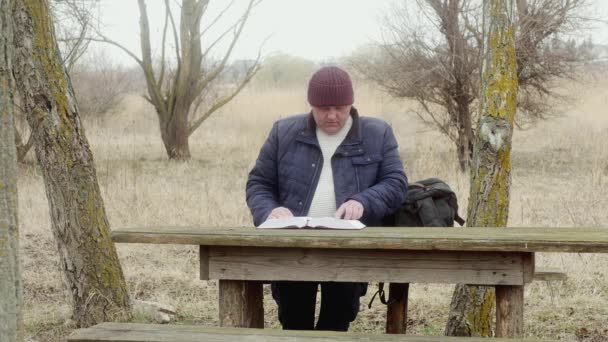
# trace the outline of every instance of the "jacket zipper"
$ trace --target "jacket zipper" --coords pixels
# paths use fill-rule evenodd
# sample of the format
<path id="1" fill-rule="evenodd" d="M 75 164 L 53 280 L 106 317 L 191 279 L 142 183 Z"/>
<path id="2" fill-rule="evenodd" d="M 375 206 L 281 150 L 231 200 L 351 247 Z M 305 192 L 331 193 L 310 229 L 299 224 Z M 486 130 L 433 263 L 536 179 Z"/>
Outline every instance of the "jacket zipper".
<path id="1" fill-rule="evenodd" d="M 357 188 L 357 193 L 359 193 L 361 192 L 360 188 L 359 173 L 359 167 L 355 166 L 354 165 L 355 173 L 355 177 Z"/>
<path id="2" fill-rule="evenodd" d="M 310 208 L 312 198 L 311 194 L 313 194 L 318 184 L 319 178 L 319 171 L 323 166 L 323 162 L 324 162 L 322 153 L 320 153 L 320 155 L 317 160 L 315 171 L 313 175 L 313 183 L 308 192 L 307 197 L 305 201 L 305 205 L 306 206 L 301 209 L 301 215 L 299 216 L 303 216 L 307 214 L 307 212 Z M 321 152 L 320 149 L 319 152 Z"/>

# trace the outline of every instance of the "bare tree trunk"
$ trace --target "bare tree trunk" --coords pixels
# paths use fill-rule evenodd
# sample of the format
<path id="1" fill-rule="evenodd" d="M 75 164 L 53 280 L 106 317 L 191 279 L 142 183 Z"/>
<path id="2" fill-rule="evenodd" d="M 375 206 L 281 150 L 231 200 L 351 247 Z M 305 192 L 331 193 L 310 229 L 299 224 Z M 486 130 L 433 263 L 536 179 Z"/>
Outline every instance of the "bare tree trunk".
<path id="1" fill-rule="evenodd" d="M 21 328 L 22 287 L 19 258 L 17 198 L 17 172 L 16 151 L 14 142 L 13 93 L 14 85 L 11 74 L 12 68 L 11 58 L 13 46 L 12 17 L 12 0 L 0 0 L 0 341 L 23 341 L 23 336 Z"/>
<path id="2" fill-rule="evenodd" d="M 464 101 L 460 100 L 457 105 L 458 109 L 457 118 L 458 116 L 458 131 L 457 150 L 460 169 L 463 173 L 469 168 L 471 160 L 472 154 L 473 131 L 471 125 L 471 117 L 469 104 Z"/>
<path id="3" fill-rule="evenodd" d="M 458 139 L 457 144 L 459 163 L 460 168 L 462 172 L 466 171 L 470 163 L 469 142 L 471 140 L 470 131 L 467 133 L 467 126 L 470 126 L 470 117 L 469 108 L 466 97 L 465 83 L 470 76 L 466 74 L 464 69 L 465 47 L 465 41 L 459 26 L 460 0 L 449 0 L 445 6 L 444 25 L 449 48 L 452 71 L 452 75 L 454 75 L 453 87 L 451 87 L 451 97 L 455 104 L 455 116 L 457 120 Z"/>
<path id="4" fill-rule="evenodd" d="M 179 33 L 179 42 L 176 37 L 175 44 L 179 43 L 178 64 L 177 71 L 168 96 L 162 96 L 162 80 L 164 71 L 161 72 L 157 79 L 152 67 L 150 36 L 146 4 L 144 0 L 138 0 L 140 12 L 140 40 L 143 59 L 141 64 L 145 74 L 148 88 L 148 97 L 151 103 L 155 108 L 159 118 L 161 137 L 168 156 L 172 160 L 187 160 L 191 158 L 189 147 L 189 111 L 197 95 L 196 87 L 201 78 L 202 66 L 202 57 L 200 23 L 203 12 L 207 5 L 207 1 L 191 0 L 182 0 Z M 167 7 L 167 15 L 169 15 L 169 8 Z M 162 64 L 164 62 L 164 51 Z M 177 31 L 173 33 L 177 35 Z"/>
<path id="5" fill-rule="evenodd" d="M 446 2 L 428 1 L 441 19 L 442 24 L 441 28 L 447 41 L 449 49 L 449 65 L 451 77 L 449 91 L 448 109 L 450 116 L 454 118 L 457 129 L 457 134 L 456 145 L 460 169 L 463 173 L 467 170 L 470 164 L 472 152 L 473 131 L 471 125 L 470 104 L 472 100 L 469 88 L 471 74 L 467 69 L 466 40 L 463 29 L 461 29 L 459 21 L 461 0 L 450 0 Z"/>
<path id="6" fill-rule="evenodd" d="M 510 160 L 511 142 L 517 99 L 518 84 L 513 21 L 514 7 L 514 0 L 486 0 L 484 4 L 484 51 L 482 63 L 481 102 L 477 136 L 475 141 L 471 177 L 471 183 L 467 225 L 475 227 L 506 227 L 508 217 L 509 195 L 511 180 L 511 164 Z M 459 285 L 455 290 L 451 305 L 446 331 L 446 335 L 491 336 L 491 326 L 495 303 L 494 288 Z"/>
<path id="7" fill-rule="evenodd" d="M 493 287 L 477 287 L 458 284 L 455 289 L 450 307 L 450 311 L 448 321 L 446 326 L 445 335 L 452 336 L 481 336 L 488 337 L 492 336 L 492 324 L 493 312 L 495 305 L 495 293 Z"/>
<path id="8" fill-rule="evenodd" d="M 517 9 L 519 29 L 520 33 L 519 38 L 519 43 L 517 51 L 518 62 L 518 75 L 521 75 L 528 62 L 531 58 L 531 55 L 536 53 L 537 48 L 533 39 L 537 37 L 531 37 L 531 32 L 534 32 L 533 26 L 541 26 L 541 24 L 529 17 L 529 9 L 528 0 L 517 0 Z"/>
<path id="9" fill-rule="evenodd" d="M 80 328 L 101 322 L 116 319 L 128 313 L 130 307 L 126 284 L 113 242 L 110 237 L 110 230 L 99 188 L 93 158 L 79 116 L 71 83 L 63 67 L 55 37 L 47 0 L 27 1 L 19 0 L 14 7 L 15 35 L 14 73 L 21 98 L 21 102 L 34 135 L 36 156 L 42 172 L 52 220 L 52 230 L 58 247 L 65 282 L 69 290 L 74 319 Z"/>
<path id="10" fill-rule="evenodd" d="M 170 117 L 168 122 L 161 121 L 160 127 L 161 131 L 161 137 L 166 150 L 167 154 L 171 160 L 189 160 L 191 157 L 189 146 L 188 122 L 187 115 L 175 113 Z M 162 120 L 160 114 L 158 118 Z"/>

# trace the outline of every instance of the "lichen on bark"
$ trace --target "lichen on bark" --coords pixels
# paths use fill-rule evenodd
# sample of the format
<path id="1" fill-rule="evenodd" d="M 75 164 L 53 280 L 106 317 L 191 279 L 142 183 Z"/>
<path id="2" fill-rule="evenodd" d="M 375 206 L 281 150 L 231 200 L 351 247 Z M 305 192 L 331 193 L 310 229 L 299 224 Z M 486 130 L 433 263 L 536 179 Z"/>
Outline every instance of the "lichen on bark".
<path id="1" fill-rule="evenodd" d="M 506 227 L 508 220 L 508 213 L 511 178 L 511 161 L 510 156 L 518 87 L 513 18 L 515 5 L 513 0 L 484 0 L 484 54 L 482 58 L 482 69 L 480 114 L 478 123 L 479 133 L 474 144 L 473 160 L 471 170 L 470 192 L 467 215 L 467 227 Z M 446 331 L 446 335 L 492 336 L 492 324 L 495 307 L 495 294 L 493 288 L 458 285 L 453 296 Z"/>
<path id="2" fill-rule="evenodd" d="M 73 311 L 73 318 L 78 326 L 85 327 L 101 322 L 115 320 L 128 315 L 130 304 L 125 281 L 115 248 L 109 234 L 110 230 L 97 180 L 93 157 L 80 120 L 70 79 L 64 69 L 55 38 L 47 0 L 22 0 L 14 6 L 16 55 L 15 76 L 28 122 L 34 134 L 36 156 L 41 169 L 50 209 L 52 229 L 58 248 L 66 286 L 69 290 Z"/>

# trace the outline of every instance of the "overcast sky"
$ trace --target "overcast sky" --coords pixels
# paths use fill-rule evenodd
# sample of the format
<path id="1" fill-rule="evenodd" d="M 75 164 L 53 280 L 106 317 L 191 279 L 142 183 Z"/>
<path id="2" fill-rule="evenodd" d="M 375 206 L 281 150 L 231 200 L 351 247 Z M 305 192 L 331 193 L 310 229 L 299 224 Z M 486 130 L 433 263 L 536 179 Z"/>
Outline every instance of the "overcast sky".
<path id="1" fill-rule="evenodd" d="M 264 0 L 255 10 L 246 27 L 240 43 L 234 53 L 234 58 L 254 58 L 261 43 L 270 36 L 263 49 L 265 54 L 281 52 L 317 61 L 338 57 L 350 53 L 358 47 L 371 41 L 381 39 L 381 20 L 392 8 L 391 4 L 399 0 Z M 100 16 L 105 34 L 124 45 L 139 55 L 139 12 L 136 0 L 101 0 Z M 153 39 L 153 44 L 160 39 L 164 10 L 163 0 L 147 0 Z M 596 24 L 596 30 L 591 33 L 596 43 L 608 44 L 608 23 Z M 203 26 L 229 2 L 228 0 L 213 0 L 203 20 Z M 608 0 L 590 0 L 593 6 L 592 11 L 604 19 L 608 19 Z M 232 10 L 216 28 L 224 27 L 242 10 L 247 0 L 236 0 Z M 116 50 L 106 48 L 112 57 L 123 64 L 131 64 L 129 57 Z M 175 16 L 180 16 L 176 9 Z"/>

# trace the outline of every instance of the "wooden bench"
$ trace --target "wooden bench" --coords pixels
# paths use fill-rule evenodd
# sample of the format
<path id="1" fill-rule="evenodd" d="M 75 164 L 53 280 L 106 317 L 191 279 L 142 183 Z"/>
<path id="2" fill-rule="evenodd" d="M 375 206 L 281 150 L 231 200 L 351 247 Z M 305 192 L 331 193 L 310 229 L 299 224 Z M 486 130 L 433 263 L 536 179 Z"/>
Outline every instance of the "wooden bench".
<path id="1" fill-rule="evenodd" d="M 263 313 L 262 282 L 267 281 L 289 280 L 294 281 L 337 281 L 382 282 L 395 284 L 416 283 L 460 283 L 496 287 L 496 336 L 501 337 L 523 337 L 524 285 L 534 280 L 535 272 L 534 253 L 543 252 L 608 253 L 608 228 L 469 228 L 464 229 L 444 228 L 428 228 L 371 227 L 358 231 L 322 230 L 318 229 L 270 230 L 238 228 L 161 227 L 157 228 L 135 228 L 113 230 L 112 235 L 115 242 L 126 243 L 182 244 L 200 245 L 200 279 L 205 280 L 218 279 L 220 326 L 227 327 L 262 328 L 264 320 Z M 391 314 L 390 305 L 387 326 L 393 321 L 398 329 L 391 332 L 405 332 L 407 291 L 401 291 L 401 305 L 393 306 L 396 316 Z"/>
<path id="2" fill-rule="evenodd" d="M 556 268 L 539 267 L 541 268 L 536 268 L 533 279 L 535 281 L 564 281 L 568 279 L 567 274 L 563 272 Z"/>
<path id="3" fill-rule="evenodd" d="M 405 334 L 407 326 L 408 294 L 409 290 L 409 284 L 405 283 L 390 283 L 385 290 L 387 293 L 389 298 L 394 298 L 394 302 L 387 305 L 386 333 L 393 334 Z M 544 281 L 548 282 L 555 281 L 563 281 L 567 279 L 567 275 L 556 268 L 550 268 L 543 267 L 539 268 L 535 268 L 534 272 L 533 281 Z"/>
<path id="4" fill-rule="evenodd" d="M 73 342 L 100 342 L 104 341 L 137 342 L 230 342 L 234 341 L 253 342 L 283 342 L 287 341 L 308 342 L 380 341 L 392 342 L 399 341 L 422 342 L 455 342 L 459 341 L 482 342 L 488 342 L 487 338 L 429 336 L 415 336 L 374 334 L 348 333 L 321 331 L 290 331 L 266 329 L 266 330 L 247 328 L 214 328 L 186 325 L 170 325 L 123 323 L 103 323 L 89 328 L 76 330 L 67 340 Z M 511 339 L 489 339 L 493 341 L 514 341 Z"/>
<path id="5" fill-rule="evenodd" d="M 386 290 L 390 298 L 396 298 L 395 302 L 387 305 L 386 333 L 393 334 L 405 334 L 407 323 L 407 308 L 409 288 L 409 284 L 397 283 L 391 283 L 387 285 Z M 559 269 L 555 268 L 539 267 L 541 268 L 535 268 L 533 279 L 533 281 L 544 281 L 548 282 L 555 281 L 565 281 L 567 278 L 567 274 L 560 271 Z M 262 282 L 265 284 L 270 284 L 270 282 Z"/>

